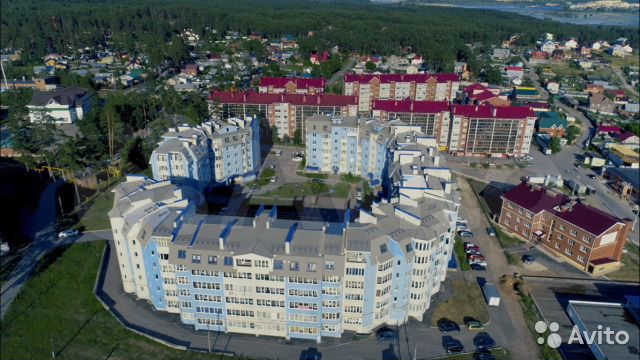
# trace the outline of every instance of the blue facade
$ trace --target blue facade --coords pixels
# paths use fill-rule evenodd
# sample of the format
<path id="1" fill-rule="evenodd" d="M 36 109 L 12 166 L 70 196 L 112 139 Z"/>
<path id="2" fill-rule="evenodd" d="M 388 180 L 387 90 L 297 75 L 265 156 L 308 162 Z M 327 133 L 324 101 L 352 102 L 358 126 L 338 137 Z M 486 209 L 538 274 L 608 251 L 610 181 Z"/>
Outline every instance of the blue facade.
<path id="1" fill-rule="evenodd" d="M 161 310 L 166 310 L 167 305 L 165 299 L 165 291 L 160 262 L 160 258 L 157 251 L 157 244 L 155 240 L 151 240 L 143 250 L 144 256 L 143 258 L 149 291 L 151 300 L 155 308 Z"/>

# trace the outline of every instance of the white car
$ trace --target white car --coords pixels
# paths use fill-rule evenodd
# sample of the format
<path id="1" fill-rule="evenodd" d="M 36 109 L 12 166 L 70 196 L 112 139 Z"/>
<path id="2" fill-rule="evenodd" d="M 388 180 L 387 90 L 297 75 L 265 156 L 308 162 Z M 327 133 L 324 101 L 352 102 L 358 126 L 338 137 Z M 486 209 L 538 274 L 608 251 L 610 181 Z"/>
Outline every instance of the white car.
<path id="1" fill-rule="evenodd" d="M 71 229 L 62 231 L 58 234 L 58 238 L 61 239 L 71 238 L 76 236 L 80 233 L 79 232 L 77 229 Z"/>
<path id="2" fill-rule="evenodd" d="M 473 264 L 477 264 L 481 266 L 487 267 L 487 265 L 488 265 L 486 261 L 482 260 L 475 258 L 477 259 L 469 259 L 468 261 L 469 265 Z"/>
<path id="3" fill-rule="evenodd" d="M 301 157 L 295 156 L 297 157 L 293 157 L 292 161 L 297 162 L 299 162 L 303 160 L 303 158 Z"/>
<path id="4" fill-rule="evenodd" d="M 271 183 L 275 183 L 277 181 L 277 177 L 272 177 L 270 180 Z"/>

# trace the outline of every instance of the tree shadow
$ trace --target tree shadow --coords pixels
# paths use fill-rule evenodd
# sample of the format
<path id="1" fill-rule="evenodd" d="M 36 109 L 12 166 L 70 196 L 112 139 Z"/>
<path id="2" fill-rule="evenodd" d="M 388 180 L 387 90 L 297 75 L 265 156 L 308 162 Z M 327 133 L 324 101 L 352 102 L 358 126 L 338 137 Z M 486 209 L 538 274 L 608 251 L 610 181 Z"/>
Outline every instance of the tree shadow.
<path id="1" fill-rule="evenodd" d="M 399 360 L 399 359 L 398 355 L 396 355 L 393 344 L 389 344 L 388 348 L 384 349 L 382 352 L 382 360 Z"/>

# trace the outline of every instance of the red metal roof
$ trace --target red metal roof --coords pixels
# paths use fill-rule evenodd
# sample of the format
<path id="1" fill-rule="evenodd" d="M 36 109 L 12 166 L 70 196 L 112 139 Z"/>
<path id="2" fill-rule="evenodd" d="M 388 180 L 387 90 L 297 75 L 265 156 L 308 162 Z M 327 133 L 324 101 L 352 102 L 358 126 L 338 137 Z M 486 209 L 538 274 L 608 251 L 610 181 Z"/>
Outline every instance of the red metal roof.
<path id="1" fill-rule="evenodd" d="M 620 128 L 616 126 L 604 125 L 599 125 L 597 129 L 597 132 L 600 133 L 615 133 L 619 134 L 621 133 L 621 129 Z"/>
<path id="2" fill-rule="evenodd" d="M 542 211 L 547 211 L 568 222 L 597 236 L 617 223 L 622 223 L 621 220 L 611 215 L 600 210 L 579 202 L 575 202 L 572 206 L 569 206 L 570 200 L 567 196 L 559 193 L 553 195 L 547 191 L 542 187 L 534 186 L 523 182 L 503 195 L 504 198 L 536 214 Z M 557 210 L 555 208 L 561 205 L 566 205 Z"/>
<path id="3" fill-rule="evenodd" d="M 535 113 L 529 106 L 515 107 L 495 107 L 487 105 L 476 106 L 474 105 L 452 105 L 452 111 L 453 115 L 461 115 L 472 118 L 485 118 L 508 119 L 523 119 L 529 117 L 535 117 Z"/>
<path id="4" fill-rule="evenodd" d="M 450 111 L 449 103 L 445 101 L 415 101 L 405 100 L 401 101 L 391 100 L 374 100 L 372 106 L 373 111 L 377 110 L 391 112 L 418 113 L 437 113 Z"/>
<path id="5" fill-rule="evenodd" d="M 508 200 L 536 214 L 544 210 L 549 210 L 556 206 L 563 204 L 569 201 L 569 198 L 564 195 L 559 193 L 554 196 L 546 191 L 543 187 L 538 187 L 522 182 L 517 186 L 504 194 L 503 197 Z"/>
<path id="6" fill-rule="evenodd" d="M 209 96 L 209 100 L 216 100 L 222 103 L 245 104 L 260 104 L 289 103 L 295 105 L 337 106 L 357 105 L 357 96 L 326 94 L 307 95 L 299 94 L 274 94 L 258 93 L 253 91 L 241 92 L 219 91 L 212 91 Z"/>
<path id="7" fill-rule="evenodd" d="M 270 86 L 276 88 L 284 88 L 289 82 L 293 82 L 297 88 L 302 89 L 307 89 L 311 87 L 318 88 L 324 88 L 327 81 L 323 78 L 296 78 L 274 77 L 261 77 L 259 86 L 264 87 Z"/>
<path id="8" fill-rule="evenodd" d="M 460 78 L 457 74 L 449 73 L 437 73 L 433 74 L 378 74 L 380 75 L 372 74 L 348 74 L 344 76 L 344 83 L 351 82 L 368 83 L 376 77 L 381 83 L 400 82 L 411 82 L 422 83 L 427 82 L 430 78 L 434 78 L 438 83 L 453 82 L 459 82 Z"/>
<path id="9" fill-rule="evenodd" d="M 512 66 L 507 66 L 506 69 L 508 71 L 523 71 L 523 68 L 522 67 Z"/>

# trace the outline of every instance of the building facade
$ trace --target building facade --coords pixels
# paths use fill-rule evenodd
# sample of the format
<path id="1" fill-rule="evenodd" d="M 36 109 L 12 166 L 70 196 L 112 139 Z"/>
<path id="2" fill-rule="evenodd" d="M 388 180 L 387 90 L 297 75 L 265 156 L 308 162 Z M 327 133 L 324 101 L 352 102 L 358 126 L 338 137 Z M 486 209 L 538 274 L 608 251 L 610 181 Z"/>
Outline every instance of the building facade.
<path id="1" fill-rule="evenodd" d="M 542 187 L 532 185 L 523 182 L 503 195 L 499 224 L 517 236 L 535 245 L 542 246 L 550 252 L 567 260 L 572 265 L 584 271 L 599 275 L 618 268 L 622 254 L 630 228 L 630 222 L 624 221 L 604 212 L 580 202 L 573 201 L 564 195 L 548 191 Z"/>
<path id="2" fill-rule="evenodd" d="M 324 338 L 339 337 L 346 331 L 365 333 L 385 324 L 403 324 L 411 318 L 420 321 L 445 277 L 448 260 L 452 256 L 453 239 L 458 207 L 448 179 L 421 173 L 412 175 L 412 183 L 430 184 L 420 191 L 414 187 L 406 190 L 408 195 L 373 204 L 370 211 L 361 210 L 356 221 L 351 221 L 349 210 L 341 222 L 308 221 L 279 219 L 276 206 L 266 210 L 262 205 L 253 217 L 244 217 L 195 214 L 193 203 L 182 196 L 179 188 L 167 181 L 160 182 L 138 177 L 130 177 L 115 188 L 114 208 L 109 213 L 124 291 L 148 302 L 157 310 L 179 314 L 181 321 L 197 329 L 320 341 Z M 398 186 L 409 179 L 402 174 Z"/>
<path id="3" fill-rule="evenodd" d="M 360 112 L 370 112 L 372 108 L 372 102 L 375 100 L 403 100 L 426 101 L 450 101 L 455 98 L 460 84 L 459 76 L 455 74 L 365 74 L 359 75 L 353 74 L 349 74 L 344 76 L 344 95 L 358 96 L 358 108 Z"/>
<path id="4" fill-rule="evenodd" d="M 343 116 L 357 116 L 357 97 L 351 96 L 324 94 L 311 95 L 297 94 L 263 94 L 252 92 L 235 93 L 214 91 L 210 95 L 209 99 L 215 110 L 222 114 L 222 118 L 251 116 L 266 119 L 271 127 L 275 127 L 278 137 L 282 138 L 285 134 L 290 138 L 294 138 L 296 130 L 300 131 L 304 142 L 305 126 L 305 119 L 313 115 L 319 114 Z"/>
<path id="5" fill-rule="evenodd" d="M 29 117 L 31 122 L 46 122 L 50 121 L 56 124 L 72 124 L 83 118 L 84 114 L 90 110 L 90 96 L 86 90 L 79 87 L 74 86 L 67 88 L 50 91 L 34 91 L 31 102 L 26 106 L 29 112 Z"/>
<path id="6" fill-rule="evenodd" d="M 374 184 L 379 184 L 386 174 L 389 157 L 388 148 L 391 130 L 389 125 L 373 120 L 368 121 L 362 118 L 354 117 L 333 117 L 322 115 L 314 115 L 307 120 L 306 135 L 306 171 L 313 171 L 338 174 L 349 174 L 358 175 L 370 180 Z"/>
<path id="7" fill-rule="evenodd" d="M 149 163 L 152 170 L 153 178 L 157 180 L 170 180 L 175 183 L 178 183 L 184 186 L 191 186 L 201 190 L 212 182 L 212 177 L 210 157 L 210 152 L 207 135 L 202 129 L 188 126 L 180 126 L 164 134 L 161 141 L 151 154 Z"/>
<path id="8" fill-rule="evenodd" d="M 310 78 L 296 78 L 274 77 L 262 77 L 258 86 L 258 93 L 279 94 L 300 94 L 313 95 L 321 93 L 324 93 L 324 89 L 326 85 L 326 80 L 323 78 L 318 78 L 314 79 Z"/>
<path id="9" fill-rule="evenodd" d="M 451 122 L 448 143 L 449 152 L 453 155 L 460 156 L 473 156 L 496 157 L 512 156 L 517 157 L 525 156 L 529 151 L 535 128 L 536 116 L 530 107 L 503 107 L 460 105 L 453 105 L 451 112 Z"/>

